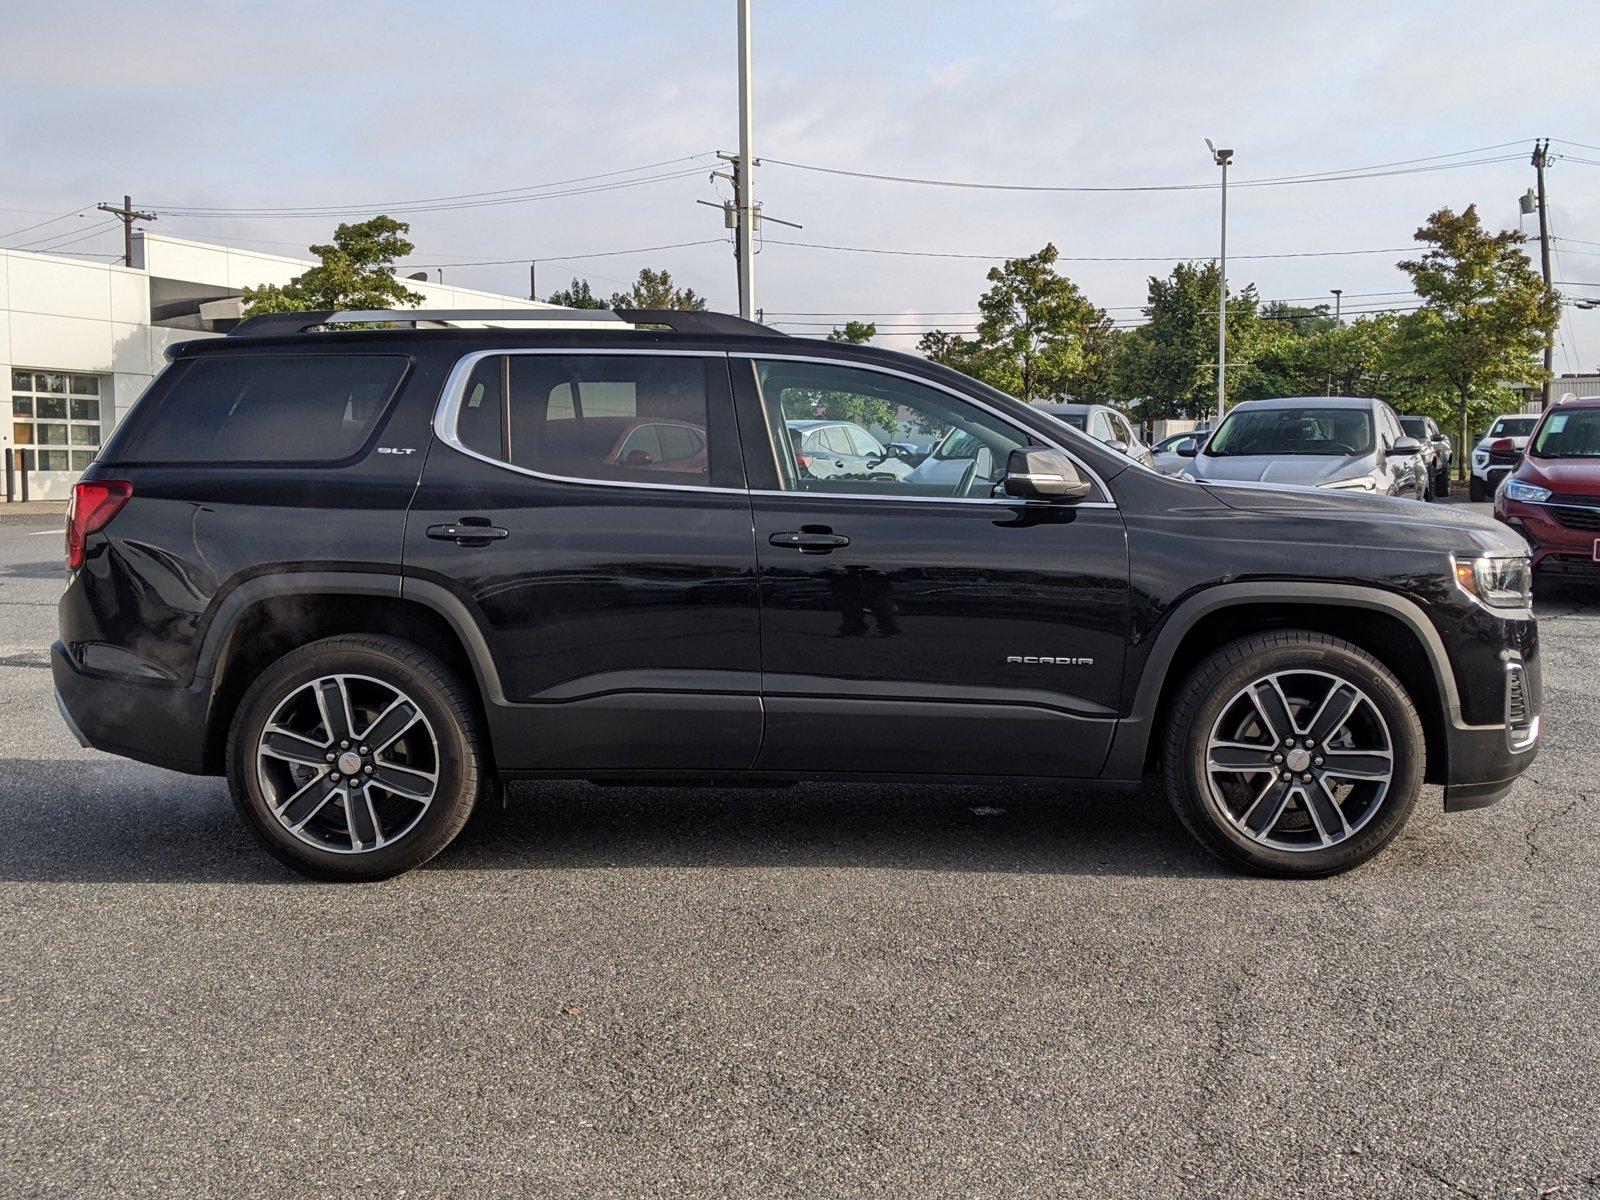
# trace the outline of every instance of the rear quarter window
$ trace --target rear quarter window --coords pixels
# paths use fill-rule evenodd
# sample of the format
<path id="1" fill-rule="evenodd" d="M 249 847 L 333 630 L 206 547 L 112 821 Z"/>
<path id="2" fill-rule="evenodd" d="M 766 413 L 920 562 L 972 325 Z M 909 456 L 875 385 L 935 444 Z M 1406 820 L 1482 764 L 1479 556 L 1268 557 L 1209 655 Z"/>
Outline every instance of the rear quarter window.
<path id="1" fill-rule="evenodd" d="M 399 355 L 351 354 L 280 354 L 203 357 L 179 363 L 162 375 L 126 417 L 101 457 L 106 461 L 162 463 L 261 462 L 332 462 L 347 458 L 362 447 L 387 408 L 405 372 L 409 359 Z"/>

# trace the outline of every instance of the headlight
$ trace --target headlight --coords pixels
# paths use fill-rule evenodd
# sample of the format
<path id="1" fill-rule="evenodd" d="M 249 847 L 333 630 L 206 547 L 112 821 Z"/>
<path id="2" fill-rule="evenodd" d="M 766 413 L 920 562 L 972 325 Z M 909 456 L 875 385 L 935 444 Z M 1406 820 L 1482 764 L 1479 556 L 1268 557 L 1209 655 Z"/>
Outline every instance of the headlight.
<path id="1" fill-rule="evenodd" d="M 1376 483 L 1369 475 L 1357 478 L 1323 483 L 1317 486 L 1327 489 L 1349 490 L 1364 492 L 1374 492 L 1376 488 Z"/>
<path id="2" fill-rule="evenodd" d="M 1454 562 L 1455 579 L 1458 586 L 1478 602 L 1490 608 L 1503 609 L 1525 608 L 1531 604 L 1532 571 L 1528 557 L 1478 557 Z"/>
<path id="3" fill-rule="evenodd" d="M 1551 490 L 1514 480 L 1508 480 L 1504 486 L 1504 493 L 1507 499 L 1518 502 L 1539 503 L 1546 501 L 1552 494 Z"/>

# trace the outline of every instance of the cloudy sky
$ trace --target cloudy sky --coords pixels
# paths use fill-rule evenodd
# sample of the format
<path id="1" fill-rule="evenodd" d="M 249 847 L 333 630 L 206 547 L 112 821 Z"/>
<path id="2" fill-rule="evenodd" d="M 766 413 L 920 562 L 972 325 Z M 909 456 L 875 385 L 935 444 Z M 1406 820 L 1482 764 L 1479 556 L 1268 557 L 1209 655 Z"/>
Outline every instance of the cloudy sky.
<path id="1" fill-rule="evenodd" d="M 1475 204 L 1491 226 L 1516 227 L 1533 137 L 1555 138 L 1549 184 L 1560 279 L 1569 294 L 1600 296 L 1600 118 L 1593 53 L 1600 40 L 1600 3 L 1238 0 L 924 3 L 755 0 L 757 194 L 771 215 L 803 224 L 800 232 L 772 225 L 758 262 L 758 303 L 793 332 L 816 332 L 857 312 L 903 332 L 968 325 L 990 260 L 1055 242 L 1067 259 L 1064 269 L 1116 317 L 1136 320 L 1147 276 L 1216 251 L 1216 190 L 1023 192 L 917 186 L 828 174 L 776 162 L 946 180 L 1094 188 L 1216 183 L 1204 137 L 1236 149 L 1235 183 L 1421 160 L 1368 179 L 1230 188 L 1230 279 L 1272 298 L 1322 297 L 1342 287 L 1347 312 L 1406 301 L 1394 254 L 1433 208 Z M 126 193 L 162 213 L 157 231 L 287 253 L 327 236 L 336 218 L 217 210 L 361 207 L 410 219 L 418 251 L 408 269 L 443 266 L 446 280 L 525 295 L 528 259 L 538 257 L 540 293 L 578 273 L 609 293 L 645 265 L 664 266 L 723 309 L 735 308 L 734 267 L 714 203 L 727 191 L 708 177 L 712 152 L 737 148 L 734 0 L 478 3 L 51 3 L 11 0 L 0 52 L 0 244 L 112 255 L 120 237 L 94 210 L 23 232 L 25 226 Z M 1600 369 L 1600 311 L 1567 310 L 1556 370 Z M 699 241 L 709 243 L 564 262 L 559 257 Z M 864 254 L 819 246 L 926 252 L 974 257 Z M 475 193 L 478 203 L 416 202 Z"/>

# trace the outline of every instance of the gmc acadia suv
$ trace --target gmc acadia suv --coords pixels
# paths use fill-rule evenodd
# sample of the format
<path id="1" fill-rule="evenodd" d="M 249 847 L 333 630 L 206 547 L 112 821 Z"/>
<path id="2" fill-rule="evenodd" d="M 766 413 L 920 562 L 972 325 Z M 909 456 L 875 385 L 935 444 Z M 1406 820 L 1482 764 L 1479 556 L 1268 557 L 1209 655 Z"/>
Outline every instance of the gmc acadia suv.
<path id="1" fill-rule="evenodd" d="M 68 521 L 68 572 L 52 666 L 63 715 L 85 745 L 185 772 L 226 775 L 237 807 L 271 854 L 322 879 L 381 879 L 437 855 L 503 780 L 575 778 L 612 783 L 1031 779 L 1133 786 L 1159 765 L 1171 804 L 1198 841 L 1236 865 L 1280 875 L 1327 875 L 1368 859 L 1397 834 L 1426 781 L 1442 784 L 1448 811 L 1496 801 L 1532 759 L 1539 734 L 1540 676 L 1525 544 L 1488 519 L 1373 496 L 1170 479 L 974 380 L 919 358 L 868 347 L 795 339 L 719 314 L 625 310 L 614 313 L 311 313 L 250 318 L 226 338 L 182 343 L 79 483 Z M 940 443 L 941 470 L 818 477 L 795 462 L 794 422 L 860 424 L 879 440 Z"/>

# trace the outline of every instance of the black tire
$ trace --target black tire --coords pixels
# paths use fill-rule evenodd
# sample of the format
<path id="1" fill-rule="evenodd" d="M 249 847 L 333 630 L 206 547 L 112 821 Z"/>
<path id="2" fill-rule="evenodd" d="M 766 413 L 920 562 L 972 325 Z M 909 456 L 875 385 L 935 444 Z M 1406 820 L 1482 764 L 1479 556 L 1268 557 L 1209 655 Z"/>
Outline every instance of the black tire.
<path id="1" fill-rule="evenodd" d="M 1431 473 L 1424 473 L 1423 478 L 1423 483 L 1419 499 L 1425 502 L 1433 501 L 1435 497 L 1434 478 Z"/>
<path id="2" fill-rule="evenodd" d="M 406 641 L 371 635 L 345 635 L 320 640 L 290 652 L 267 667 L 243 697 L 232 719 L 225 766 L 232 796 L 243 818 L 271 855 L 295 870 L 319 880 L 372 881 L 403 873 L 432 859 L 460 833 L 489 782 L 488 759 L 476 707 L 458 679 L 437 657 Z M 426 758 L 419 761 L 434 781 L 431 797 L 416 816 L 402 797 L 383 790 L 366 767 L 363 796 L 375 797 L 361 815 L 352 805 L 348 780 L 344 795 L 322 800 L 315 819 L 317 828 L 343 823 L 349 838 L 348 849 L 331 849 L 335 833 L 314 845 L 277 818 L 269 791 L 274 771 L 299 772 L 299 778 L 286 781 L 285 791 L 317 773 L 339 769 L 299 763 L 285 766 L 260 755 L 267 722 L 287 704 L 312 703 L 295 696 L 315 696 L 314 682 L 330 677 L 351 677 L 358 688 L 391 688 L 420 715 L 407 733 L 391 743 L 407 755 L 412 738 Z M 386 763 L 375 749 L 367 763 L 382 777 L 396 766 L 409 772 L 411 763 Z M 401 813 L 390 825 L 391 840 L 384 840 L 382 805 Z M 371 848 L 357 848 L 358 834 L 370 827 L 376 829 Z M 316 748 L 338 753 L 337 732 L 323 725 L 330 745 Z M 345 709 L 360 716 L 353 695 Z M 375 717 L 364 727 L 368 733 L 378 725 Z"/>
<path id="3" fill-rule="evenodd" d="M 1434 480 L 1434 494 L 1436 498 L 1449 497 L 1451 483 L 1449 466 L 1447 465 L 1440 469 Z"/>
<path id="4" fill-rule="evenodd" d="M 1485 485 L 1476 475 L 1471 475 L 1469 479 L 1468 491 L 1469 499 L 1474 502 L 1482 502 L 1488 498 Z"/>
<path id="5" fill-rule="evenodd" d="M 1415 806 L 1425 770 L 1425 735 L 1414 704 L 1394 675 L 1369 653 L 1330 635 L 1301 630 L 1286 630 L 1248 636 L 1220 648 L 1197 666 L 1181 686 L 1169 711 L 1165 749 L 1164 780 L 1168 798 L 1181 821 L 1198 842 L 1227 863 L 1259 873 L 1284 877 L 1320 877 L 1347 870 L 1372 858 L 1399 832 Z M 1392 774 L 1383 792 L 1372 785 L 1370 809 L 1361 815 L 1348 834 L 1332 844 L 1315 844 L 1323 824 L 1313 820 L 1309 805 L 1303 801 L 1306 848 L 1282 848 L 1246 835 L 1237 815 L 1229 815 L 1207 767 L 1210 734 L 1244 689 L 1275 674 L 1293 678 L 1296 672 L 1329 677 L 1357 688 L 1383 722 L 1390 746 Z M 1292 825 L 1299 817 L 1293 799 L 1282 807 L 1283 821 Z M 1270 791 L 1277 768 L 1268 768 L 1265 787 Z M 1279 826 L 1270 824 L 1264 832 L 1271 836 Z M 1256 777 L 1248 777 L 1248 786 L 1254 790 Z"/>

